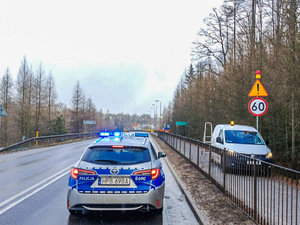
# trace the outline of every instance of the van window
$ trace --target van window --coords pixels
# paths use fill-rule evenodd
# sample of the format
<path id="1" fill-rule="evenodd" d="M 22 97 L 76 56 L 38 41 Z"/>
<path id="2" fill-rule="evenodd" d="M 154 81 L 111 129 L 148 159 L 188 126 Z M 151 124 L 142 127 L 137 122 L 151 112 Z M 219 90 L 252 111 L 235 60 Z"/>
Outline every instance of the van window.
<path id="1" fill-rule="evenodd" d="M 220 137 L 222 143 L 224 143 L 223 133 L 223 129 L 221 129 L 219 133 L 218 137 Z"/>
<path id="2" fill-rule="evenodd" d="M 251 144 L 260 145 L 264 145 L 263 139 L 262 138 L 258 132 L 243 131 L 235 130 L 225 130 L 225 139 L 226 143 L 245 144 Z"/>

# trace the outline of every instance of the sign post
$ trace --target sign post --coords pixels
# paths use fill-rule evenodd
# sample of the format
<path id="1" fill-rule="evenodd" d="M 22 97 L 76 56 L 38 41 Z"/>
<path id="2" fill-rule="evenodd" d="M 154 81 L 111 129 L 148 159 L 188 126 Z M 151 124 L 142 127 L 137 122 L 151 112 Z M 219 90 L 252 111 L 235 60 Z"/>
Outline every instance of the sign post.
<path id="1" fill-rule="evenodd" d="M 267 92 L 260 81 L 261 76 L 261 72 L 262 71 L 258 70 L 256 72 L 256 81 L 252 87 L 248 95 L 250 97 L 255 97 L 251 99 L 248 105 L 248 109 L 251 114 L 255 116 L 256 116 L 256 128 L 258 131 L 258 117 L 263 115 L 267 112 L 268 108 L 268 105 L 265 99 L 259 97 L 264 97 L 268 96 L 268 93 Z"/>
<path id="2" fill-rule="evenodd" d="M 3 106 L 4 105 L 0 105 L 0 145 L 1 143 L 1 118 L 2 116 L 7 117 L 8 115 Z"/>
<path id="3" fill-rule="evenodd" d="M 39 131 L 36 131 L 36 136 L 38 139 L 39 133 Z M 36 148 L 38 145 L 38 140 L 36 140 Z"/>
<path id="4" fill-rule="evenodd" d="M 181 126 L 185 126 L 185 136 L 187 132 L 187 127 L 188 123 L 185 121 L 177 121 L 175 122 L 176 128 L 176 134 L 178 134 L 178 127 Z"/>
<path id="5" fill-rule="evenodd" d="M 86 129 L 86 125 L 96 125 L 96 121 L 94 120 L 83 120 L 84 130 L 85 134 L 87 132 Z"/>

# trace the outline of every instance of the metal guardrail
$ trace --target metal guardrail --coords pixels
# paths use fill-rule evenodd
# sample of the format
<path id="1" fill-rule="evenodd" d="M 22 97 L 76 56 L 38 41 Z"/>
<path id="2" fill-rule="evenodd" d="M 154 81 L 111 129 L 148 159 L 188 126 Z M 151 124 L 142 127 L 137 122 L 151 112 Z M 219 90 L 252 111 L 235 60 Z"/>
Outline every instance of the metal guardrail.
<path id="1" fill-rule="evenodd" d="M 225 195 L 236 205 L 258 224 L 287 224 L 294 225 L 300 223 L 300 172 L 262 161 L 258 159 L 243 155 L 238 154 L 213 147 L 200 141 L 173 134 L 162 132 L 158 132 L 158 137 L 179 153 L 191 163 L 196 168 L 213 182 L 221 191 Z"/>
<path id="2" fill-rule="evenodd" d="M 94 132 L 92 133 L 75 133 L 69 134 L 55 135 L 49 136 L 35 137 L 27 139 L 4 148 L 0 149 L 0 152 L 10 151 L 27 148 L 31 148 L 39 146 L 39 147 L 44 146 L 48 146 L 57 143 L 72 141 L 80 139 L 94 138 L 98 137 L 99 133 Z"/>

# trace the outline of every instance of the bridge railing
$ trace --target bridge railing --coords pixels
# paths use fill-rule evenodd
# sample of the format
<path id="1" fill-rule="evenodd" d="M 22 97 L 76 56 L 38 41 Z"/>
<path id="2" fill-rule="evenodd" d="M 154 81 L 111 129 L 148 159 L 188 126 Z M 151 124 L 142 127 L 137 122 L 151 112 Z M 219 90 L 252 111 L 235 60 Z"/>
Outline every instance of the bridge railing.
<path id="1" fill-rule="evenodd" d="M 37 147 L 55 145 L 53 144 L 69 142 L 86 139 L 90 138 L 94 138 L 98 137 L 99 133 L 100 132 L 93 132 L 91 133 L 75 133 L 67 134 L 55 135 L 47 136 L 35 137 L 27 139 L 4 148 L 0 149 L 0 152 L 11 151 L 20 150 L 24 149 Z"/>
<path id="2" fill-rule="evenodd" d="M 213 147 L 200 141 L 177 135 L 164 132 L 158 132 L 158 137 L 161 139 L 185 158 L 197 169 L 207 177 L 219 188 L 221 192 L 225 195 L 236 205 L 258 224 L 289 224 L 294 225 L 300 223 L 300 197 L 299 193 L 300 187 L 300 172 L 265 162 L 256 158 L 227 151 Z"/>

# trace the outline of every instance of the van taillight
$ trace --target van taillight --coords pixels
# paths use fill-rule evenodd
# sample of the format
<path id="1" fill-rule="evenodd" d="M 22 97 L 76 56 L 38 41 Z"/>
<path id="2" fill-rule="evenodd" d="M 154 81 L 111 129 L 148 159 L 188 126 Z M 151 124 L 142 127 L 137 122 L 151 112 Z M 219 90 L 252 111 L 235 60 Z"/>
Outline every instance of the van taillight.
<path id="1" fill-rule="evenodd" d="M 74 168 L 71 168 L 71 176 L 73 179 L 77 179 L 78 177 L 78 175 L 89 175 L 96 174 L 96 172 L 94 171 L 87 170 L 76 168 L 72 167 Z"/>

